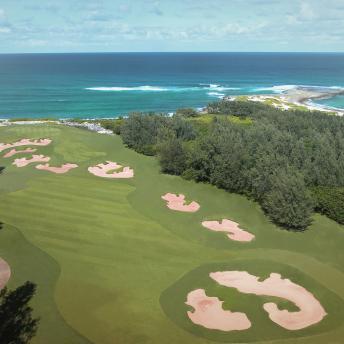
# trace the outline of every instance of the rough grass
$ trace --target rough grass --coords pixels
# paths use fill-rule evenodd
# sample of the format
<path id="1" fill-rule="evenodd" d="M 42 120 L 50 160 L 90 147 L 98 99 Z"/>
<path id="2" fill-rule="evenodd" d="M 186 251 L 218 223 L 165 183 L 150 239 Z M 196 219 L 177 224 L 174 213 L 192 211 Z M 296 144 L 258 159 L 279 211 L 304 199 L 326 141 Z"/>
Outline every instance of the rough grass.
<path id="1" fill-rule="evenodd" d="M 201 115 L 197 117 L 192 118 L 188 118 L 188 120 L 194 123 L 205 124 L 209 124 L 213 122 L 215 118 L 225 118 L 229 121 L 233 123 L 238 124 L 247 125 L 252 124 L 252 119 L 248 118 L 241 118 L 237 116 L 232 115 L 216 114 L 217 115 L 211 114 L 204 114 L 206 115 Z"/>
<path id="2" fill-rule="evenodd" d="M 41 330 L 33 343 L 56 343 L 56 338 L 71 338 L 66 343 L 86 342 L 77 333 L 97 344 L 176 343 L 207 343 L 224 340 L 217 334 L 205 334 L 201 327 L 193 326 L 192 332 L 174 319 L 185 319 L 183 292 L 176 290 L 175 310 L 182 309 L 182 314 L 177 313 L 172 316 L 161 307 L 160 297 L 183 277 L 197 270 L 198 277 L 190 280 L 198 287 L 208 289 L 208 285 L 203 286 L 204 276 L 198 272 L 198 267 L 229 262 L 230 266 L 264 273 L 282 271 L 284 276 L 303 284 L 316 294 L 330 316 L 320 324 L 301 332 L 282 331 L 274 323 L 264 320 L 264 312 L 255 306 L 265 300 L 255 298 L 253 303 L 246 296 L 237 303 L 250 313 L 252 323 L 256 322 L 265 325 L 235 338 L 251 342 L 276 338 L 275 343 L 305 343 L 310 344 L 339 343 L 344 335 L 343 317 L 344 283 L 344 234 L 343 227 L 317 214 L 309 231 L 302 233 L 294 233 L 279 229 L 270 223 L 256 204 L 240 196 L 227 193 L 212 186 L 186 181 L 180 178 L 160 174 L 155 158 L 143 156 L 125 148 L 118 137 L 100 135 L 83 130 L 54 125 L 37 126 L 16 126 L 0 128 L 0 141 L 11 142 L 21 138 L 51 137 L 54 141 L 50 146 L 39 148 L 38 152 L 52 157 L 51 165 L 74 161 L 81 166 L 64 175 L 57 175 L 29 166 L 21 169 L 11 166 L 12 159 L 0 159 L 1 164 L 7 167 L 0 179 L 0 219 L 6 224 L 6 231 L 0 231 L 0 255 L 10 263 L 14 273 L 10 286 L 14 287 L 27 279 L 37 282 L 45 296 L 38 292 L 35 303 L 35 311 L 42 316 Z M 215 233 L 201 226 L 201 220 L 229 218 L 255 234 L 256 238 L 251 244 L 229 241 L 223 233 Z M 128 180 L 105 180 L 88 173 L 87 167 L 109 160 L 134 168 L 135 178 Z M 200 202 L 201 208 L 197 213 L 188 214 L 169 210 L 161 198 L 166 192 L 183 193 L 188 199 Z M 4 240 L 13 230 L 10 226 L 15 226 L 23 235 L 22 239 L 33 249 L 18 254 L 13 240 Z M 62 317 L 54 322 L 54 313 L 58 309 Z M 218 296 L 225 297 L 226 290 L 221 289 Z M 34 252 L 40 252 L 42 256 L 35 256 Z M 263 266 L 259 263 L 262 259 L 266 261 Z"/>

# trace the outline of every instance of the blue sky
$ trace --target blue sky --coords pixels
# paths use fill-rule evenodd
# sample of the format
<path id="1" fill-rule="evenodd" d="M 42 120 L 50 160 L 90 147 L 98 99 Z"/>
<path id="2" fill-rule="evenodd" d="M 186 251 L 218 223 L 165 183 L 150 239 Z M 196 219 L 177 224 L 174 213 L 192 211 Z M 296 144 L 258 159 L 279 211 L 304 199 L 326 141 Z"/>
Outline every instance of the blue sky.
<path id="1" fill-rule="evenodd" d="M 0 0 L 0 53 L 17 52 L 75 52 L 120 51 L 339 51 L 344 52 L 344 0 L 181 0 L 61 0 L 57 1 L 47 0 Z"/>

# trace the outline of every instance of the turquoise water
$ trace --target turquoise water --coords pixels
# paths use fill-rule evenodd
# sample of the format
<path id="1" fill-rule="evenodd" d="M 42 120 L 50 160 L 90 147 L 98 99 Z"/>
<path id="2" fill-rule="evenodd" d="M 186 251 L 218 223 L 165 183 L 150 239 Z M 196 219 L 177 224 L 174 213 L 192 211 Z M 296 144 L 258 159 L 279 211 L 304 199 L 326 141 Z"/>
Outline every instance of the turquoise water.
<path id="1" fill-rule="evenodd" d="M 344 109 L 344 95 L 339 95 L 334 97 L 326 99 L 323 99 L 315 101 L 315 103 L 338 109 Z"/>
<path id="2" fill-rule="evenodd" d="M 133 111 L 152 111 L 171 112 L 180 107 L 201 107 L 226 95 L 280 93 L 288 89 L 301 85 L 325 88 L 335 86 L 344 88 L 344 54 L 282 53 L 106 53 L 102 54 L 32 54 L 0 55 L 0 118 L 33 117 L 39 118 L 46 117 L 62 118 L 75 117 L 89 118 L 110 117 L 127 114 Z M 334 102 L 344 108 L 341 97 L 323 102 Z"/>

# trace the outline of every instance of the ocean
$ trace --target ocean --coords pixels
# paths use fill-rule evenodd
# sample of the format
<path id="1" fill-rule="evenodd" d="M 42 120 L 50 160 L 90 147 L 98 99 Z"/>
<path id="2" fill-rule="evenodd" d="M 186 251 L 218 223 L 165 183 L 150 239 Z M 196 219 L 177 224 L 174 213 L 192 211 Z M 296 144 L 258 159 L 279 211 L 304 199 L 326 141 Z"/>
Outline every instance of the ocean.
<path id="1" fill-rule="evenodd" d="M 115 117 L 137 111 L 148 111 L 172 112 L 181 107 L 192 107 L 199 108 L 226 95 L 280 93 L 295 86 L 337 87 L 344 88 L 344 54 L 340 53 L 83 53 L 77 54 L 8 54 L 0 55 L 0 118 L 18 118 L 22 117 L 43 118 L 100 118 Z M 329 99 L 316 101 L 322 104 L 344 109 L 344 96 L 339 96 Z"/>

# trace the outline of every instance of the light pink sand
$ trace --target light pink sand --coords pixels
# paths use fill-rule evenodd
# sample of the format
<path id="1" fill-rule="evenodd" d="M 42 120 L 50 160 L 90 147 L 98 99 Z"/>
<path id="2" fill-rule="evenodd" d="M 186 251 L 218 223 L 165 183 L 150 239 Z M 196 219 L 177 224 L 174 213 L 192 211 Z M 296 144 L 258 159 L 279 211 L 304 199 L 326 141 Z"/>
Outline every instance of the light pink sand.
<path id="1" fill-rule="evenodd" d="M 208 297 L 203 289 L 192 290 L 188 295 L 186 304 L 194 308 L 194 311 L 187 311 L 188 316 L 193 323 L 197 324 L 209 329 L 214 329 L 224 331 L 245 330 L 251 327 L 251 323 L 245 313 L 233 312 L 227 310 L 223 310 L 222 306 L 223 302 L 216 297 Z"/>
<path id="2" fill-rule="evenodd" d="M 76 168 L 79 166 L 76 164 L 66 163 L 59 167 L 49 166 L 48 162 L 47 164 L 40 164 L 36 166 L 36 169 L 43 170 L 51 172 L 58 174 L 62 174 L 67 172 L 72 169 Z"/>
<path id="3" fill-rule="evenodd" d="M 227 219 L 223 219 L 221 224 L 219 221 L 203 221 L 201 225 L 213 231 L 226 232 L 228 232 L 227 236 L 232 240 L 244 242 L 248 242 L 253 240 L 255 236 L 252 234 L 240 228 L 238 223 L 232 221 Z"/>
<path id="4" fill-rule="evenodd" d="M 297 330 L 305 328 L 321 321 L 325 317 L 327 313 L 317 299 L 308 291 L 304 288 L 292 282 L 288 279 L 282 279 L 280 274 L 275 273 L 271 273 L 269 278 L 261 282 L 257 280 L 260 278 L 243 271 L 226 271 L 210 273 L 211 278 L 221 285 L 228 287 L 232 287 L 243 293 L 270 296 L 286 299 L 294 303 L 300 310 L 295 312 L 290 312 L 286 310 L 279 310 L 275 303 L 270 302 L 263 305 L 264 309 L 269 315 L 270 319 L 282 327 L 291 330 Z"/>
<path id="5" fill-rule="evenodd" d="M 129 167 L 124 167 L 122 171 L 118 172 L 108 173 L 109 171 L 114 170 L 121 168 L 123 167 L 115 162 L 107 161 L 106 164 L 97 164 L 99 165 L 89 167 L 88 170 L 91 173 L 97 176 L 105 178 L 133 178 L 134 174 L 134 170 Z"/>
<path id="6" fill-rule="evenodd" d="M 172 210 L 180 211 L 185 212 L 195 212 L 199 210 L 200 206 L 197 202 L 193 201 L 190 204 L 186 205 L 185 202 L 185 196 L 182 194 L 179 195 L 168 193 L 160 197 L 164 200 L 167 201 L 167 207 Z"/>
<path id="7" fill-rule="evenodd" d="M 15 165 L 18 167 L 22 167 L 26 166 L 31 163 L 36 162 L 48 162 L 50 159 L 50 157 L 46 157 L 43 155 L 32 155 L 32 158 L 30 159 L 24 158 L 16 159 L 14 160 L 13 165 Z"/>
<path id="8" fill-rule="evenodd" d="M 37 151 L 37 149 L 27 148 L 23 150 L 19 150 L 19 151 L 15 149 L 13 149 L 8 152 L 3 156 L 4 158 L 8 158 L 13 156 L 17 154 L 32 153 L 36 151 Z"/>
<path id="9" fill-rule="evenodd" d="M 1 258 L 0 259 L 0 290 L 4 288 L 9 280 L 11 275 L 11 271 L 10 267 L 6 261 Z"/>
<path id="10" fill-rule="evenodd" d="M 5 143 L 0 143 L 0 152 L 9 148 L 13 148 L 15 147 L 29 145 L 44 146 L 48 145 L 53 141 L 50 139 L 41 139 L 35 140 L 27 139 L 23 139 L 21 140 L 13 143 L 3 144 Z"/>

